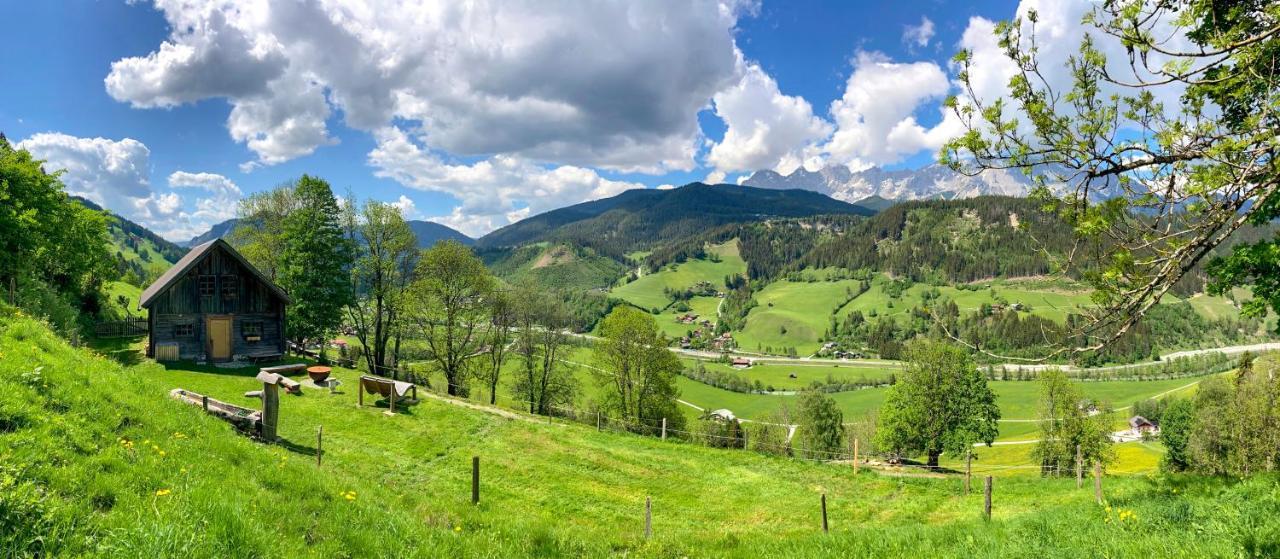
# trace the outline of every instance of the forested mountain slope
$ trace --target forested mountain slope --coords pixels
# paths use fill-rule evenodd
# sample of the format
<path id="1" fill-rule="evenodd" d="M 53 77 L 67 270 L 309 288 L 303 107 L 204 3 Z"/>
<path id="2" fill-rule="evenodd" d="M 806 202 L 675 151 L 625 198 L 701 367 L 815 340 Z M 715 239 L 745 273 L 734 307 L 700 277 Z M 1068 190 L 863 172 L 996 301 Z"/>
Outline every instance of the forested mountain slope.
<path id="1" fill-rule="evenodd" d="M 107 217 L 108 231 L 112 240 L 110 250 L 115 259 L 119 279 L 134 286 L 141 286 L 148 278 L 163 272 L 184 255 L 188 250 L 165 239 L 143 226 L 104 209 L 91 201 L 77 197 L 73 198 L 90 209 L 101 212 Z"/>
<path id="2" fill-rule="evenodd" d="M 632 190 L 610 198 L 575 205 L 534 216 L 497 230 L 481 238 L 478 244 L 485 247 L 512 246 L 541 241 L 555 241 L 590 247 L 601 253 L 621 260 L 627 253 L 702 234 L 710 229 L 727 224 L 762 220 L 772 218 L 799 217 L 830 214 L 871 215 L 872 211 L 812 192 L 799 190 L 772 190 L 730 185 L 711 185 L 692 183 L 683 187 L 669 190 Z"/>

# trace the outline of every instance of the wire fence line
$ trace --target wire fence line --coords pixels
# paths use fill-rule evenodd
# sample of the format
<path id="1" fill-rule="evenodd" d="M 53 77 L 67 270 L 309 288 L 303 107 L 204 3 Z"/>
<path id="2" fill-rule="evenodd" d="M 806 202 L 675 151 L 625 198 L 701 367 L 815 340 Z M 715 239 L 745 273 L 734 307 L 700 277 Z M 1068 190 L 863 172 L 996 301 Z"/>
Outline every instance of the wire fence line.
<path id="1" fill-rule="evenodd" d="M 528 414 L 534 418 L 545 418 L 549 423 L 558 419 L 589 426 L 593 424 L 600 430 L 657 438 L 675 444 L 699 444 L 712 447 L 759 452 L 814 463 L 844 463 L 854 466 L 916 470 L 926 473 L 942 473 L 965 474 L 965 466 L 930 465 L 899 461 L 873 459 L 866 453 L 854 454 L 851 442 L 839 451 L 828 448 L 814 448 L 792 443 L 796 429 L 802 429 L 803 425 L 754 422 L 755 424 L 788 429 L 785 442 L 778 444 L 755 442 L 751 430 L 745 429 L 739 420 L 736 435 L 717 434 L 709 428 L 730 429 L 729 422 L 708 418 L 709 430 L 697 431 L 664 426 L 664 418 L 653 418 L 643 421 L 609 415 L 600 406 L 591 406 L 585 409 L 506 396 L 495 398 L 507 410 Z M 1057 465 L 1049 466 L 1023 463 L 1003 464 L 981 462 L 975 457 L 969 468 L 968 473 L 987 473 L 1020 470 L 1037 470 L 1051 476 L 1074 475 L 1072 468 Z M 489 405 L 469 398 L 443 394 L 436 386 L 412 382 L 417 386 L 439 397 L 453 398 L 473 404 Z M 386 367 L 399 373 L 397 377 L 386 377 L 410 382 L 402 370 Z M 447 382 L 442 386 L 466 389 L 471 387 Z"/>

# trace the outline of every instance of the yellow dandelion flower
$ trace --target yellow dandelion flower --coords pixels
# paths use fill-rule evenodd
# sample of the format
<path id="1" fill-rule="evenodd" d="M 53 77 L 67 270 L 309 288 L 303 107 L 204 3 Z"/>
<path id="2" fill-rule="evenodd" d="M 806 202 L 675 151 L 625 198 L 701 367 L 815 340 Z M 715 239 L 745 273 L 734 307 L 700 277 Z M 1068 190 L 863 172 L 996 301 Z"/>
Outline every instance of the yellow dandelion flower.
<path id="1" fill-rule="evenodd" d="M 455 526 L 454 531 L 457 532 L 461 532 L 462 529 L 461 526 Z"/>
<path id="2" fill-rule="evenodd" d="M 166 451 L 162 450 L 159 450 L 158 452 L 159 456 L 163 457 L 167 455 Z"/>
<path id="3" fill-rule="evenodd" d="M 161 489 L 156 491 L 155 495 L 158 496 L 165 496 L 170 494 L 172 490 L 168 489 Z"/>

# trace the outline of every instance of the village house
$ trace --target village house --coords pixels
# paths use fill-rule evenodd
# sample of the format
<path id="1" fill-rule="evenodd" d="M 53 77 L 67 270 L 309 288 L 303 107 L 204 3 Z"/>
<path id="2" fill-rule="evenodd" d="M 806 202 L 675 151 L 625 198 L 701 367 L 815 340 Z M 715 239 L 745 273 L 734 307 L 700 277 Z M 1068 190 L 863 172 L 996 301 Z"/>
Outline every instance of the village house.
<path id="1" fill-rule="evenodd" d="M 1141 416 L 1134 416 L 1129 419 L 1130 432 L 1135 436 L 1151 436 L 1158 435 L 1160 430 L 1158 423 Z"/>
<path id="2" fill-rule="evenodd" d="M 753 364 L 749 359 L 741 357 L 734 357 L 731 362 L 731 366 L 735 368 L 742 369 L 748 368 Z"/>
<path id="3" fill-rule="evenodd" d="M 285 354 L 285 312 L 291 298 L 267 278 L 224 240 L 218 239 L 193 248 L 171 268 L 144 290 L 139 299 L 139 307 L 148 310 L 149 333 L 147 355 L 158 360 L 192 359 L 219 362 L 245 359 L 266 360 Z"/>

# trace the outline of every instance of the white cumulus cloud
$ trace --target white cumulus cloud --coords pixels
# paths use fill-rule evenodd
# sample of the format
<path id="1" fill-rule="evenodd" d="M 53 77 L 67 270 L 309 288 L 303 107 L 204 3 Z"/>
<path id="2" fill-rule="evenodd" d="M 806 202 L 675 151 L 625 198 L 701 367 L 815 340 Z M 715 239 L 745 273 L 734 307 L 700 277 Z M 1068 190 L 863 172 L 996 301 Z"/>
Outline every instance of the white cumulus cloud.
<path id="1" fill-rule="evenodd" d="M 905 26 L 902 38 L 903 42 L 907 43 L 909 47 L 927 47 L 935 33 L 934 24 L 927 16 L 922 16 L 920 24 L 916 25 L 909 25 Z"/>
<path id="2" fill-rule="evenodd" d="M 722 140 L 713 144 L 706 158 L 707 163 L 714 167 L 712 182 L 722 182 L 727 173 L 782 167 L 781 172 L 789 172 L 799 166 L 803 159 L 812 154 L 814 144 L 831 133 L 831 125 L 815 115 L 809 102 L 798 96 L 790 96 L 782 94 L 775 80 L 763 71 L 757 64 L 744 62 L 741 76 L 736 84 L 716 94 L 713 99 L 715 113 L 726 123 L 726 131 Z"/>
<path id="3" fill-rule="evenodd" d="M 35 134 L 17 144 L 17 148 L 29 150 L 35 158 L 45 160 L 44 167 L 47 172 L 61 172 L 60 178 L 69 194 L 81 196 L 126 218 L 141 224 L 170 240 L 185 240 L 207 230 L 212 224 L 234 217 L 241 191 L 232 181 L 218 174 L 175 172 L 168 177 L 168 191 L 156 191 L 151 182 L 150 151 L 146 145 L 134 139 L 81 138 L 61 133 L 52 132 Z M 200 191 L 196 196 L 183 196 L 186 190 Z"/>
<path id="4" fill-rule="evenodd" d="M 227 129 L 257 155 L 252 164 L 274 164 L 304 155 L 333 141 L 324 123 L 336 108 L 350 126 L 370 132 L 409 120 L 417 143 L 461 156 L 506 155 L 522 159 L 629 170 L 692 169 L 700 135 L 696 114 L 714 94 L 733 82 L 737 72 L 733 31 L 740 13 L 751 11 L 753 4 L 724 0 L 655 0 L 644 3 L 510 0 L 481 0 L 466 3 L 405 0 L 298 1 L 221 0 L 213 2 L 155 0 L 173 32 L 151 54 L 117 60 L 104 81 L 109 95 L 138 107 L 166 107 L 212 98 L 225 98 L 232 106 Z"/>
<path id="5" fill-rule="evenodd" d="M 946 96 L 951 86 L 946 75 L 939 66 L 931 62 L 897 63 L 880 53 L 860 52 L 855 56 L 854 69 L 847 82 L 843 97 L 832 102 L 830 112 L 836 123 L 836 130 L 831 139 L 824 147 L 832 160 L 855 167 L 891 163 L 929 148 L 940 146 L 945 139 L 931 135 L 918 123 L 912 113 L 927 102 L 940 100 Z"/>
<path id="6" fill-rule="evenodd" d="M 594 170 L 568 165 L 548 167 L 518 156 L 500 155 L 469 164 L 448 162 L 397 127 L 387 127 L 376 132 L 377 146 L 368 156 L 369 162 L 375 169 L 375 175 L 392 179 L 409 188 L 446 193 L 458 199 L 460 203 L 449 216 L 431 218 L 474 237 L 525 217 L 574 203 L 612 196 L 632 188 L 644 188 L 641 184 L 605 179 Z"/>

